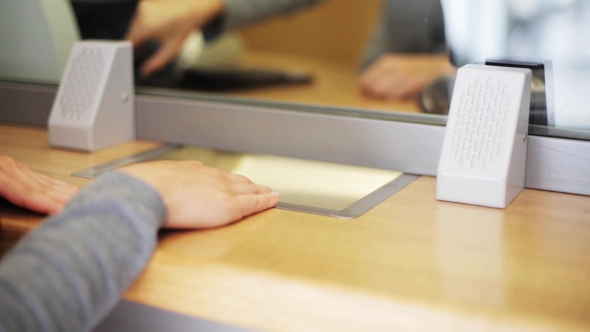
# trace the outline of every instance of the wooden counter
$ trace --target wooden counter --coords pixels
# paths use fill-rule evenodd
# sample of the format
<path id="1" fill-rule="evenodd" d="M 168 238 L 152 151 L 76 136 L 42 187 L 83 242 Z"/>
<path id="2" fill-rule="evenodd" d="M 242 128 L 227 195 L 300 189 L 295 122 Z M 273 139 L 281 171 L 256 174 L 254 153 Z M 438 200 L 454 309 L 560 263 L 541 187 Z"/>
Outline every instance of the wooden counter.
<path id="1" fill-rule="evenodd" d="M 590 324 L 590 197 L 525 189 L 508 208 L 504 210 L 435 201 L 435 178 L 422 177 L 366 214 L 354 220 L 345 220 L 275 209 L 251 217 L 227 227 L 207 231 L 163 232 L 157 252 L 139 280 L 125 295 L 126 299 L 193 316 L 247 328 L 282 331 L 384 331 L 413 330 L 436 331 L 589 331 Z M 46 131 L 42 129 L 0 125 L 0 153 L 12 156 L 38 172 L 81 186 L 87 184 L 86 180 L 70 177 L 72 172 L 155 147 L 158 143 L 132 142 L 91 154 L 48 149 Z M 3 201 L 0 205 L 1 243 L 3 251 L 41 221 L 42 216 L 16 208 Z"/>

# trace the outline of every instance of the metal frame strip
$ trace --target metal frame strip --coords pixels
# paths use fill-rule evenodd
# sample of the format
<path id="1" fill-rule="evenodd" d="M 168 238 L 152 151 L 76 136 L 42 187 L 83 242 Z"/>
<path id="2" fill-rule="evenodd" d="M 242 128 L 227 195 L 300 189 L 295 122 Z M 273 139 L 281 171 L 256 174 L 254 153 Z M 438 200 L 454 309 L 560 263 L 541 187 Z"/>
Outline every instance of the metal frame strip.
<path id="1" fill-rule="evenodd" d="M 352 116 L 350 110 L 340 113 L 332 107 L 328 113 L 321 113 L 323 107 L 317 107 L 319 112 L 291 110 L 272 104 L 261 106 L 251 103 L 238 104 L 235 99 L 225 103 L 222 98 L 172 97 L 138 95 L 136 99 L 136 118 L 138 139 L 157 140 L 169 143 L 197 145 L 201 147 L 249 153 L 261 153 L 396 170 L 411 174 L 436 175 L 445 128 L 440 125 L 413 123 L 417 118 L 399 116 L 397 121 L 370 117 Z M 525 186 L 529 188 L 590 195 L 590 141 L 530 135 L 528 147 L 526 179 Z M 16 83 L 0 83 L 0 120 L 29 125 L 45 125 L 52 103 L 56 88 L 51 86 Z"/>

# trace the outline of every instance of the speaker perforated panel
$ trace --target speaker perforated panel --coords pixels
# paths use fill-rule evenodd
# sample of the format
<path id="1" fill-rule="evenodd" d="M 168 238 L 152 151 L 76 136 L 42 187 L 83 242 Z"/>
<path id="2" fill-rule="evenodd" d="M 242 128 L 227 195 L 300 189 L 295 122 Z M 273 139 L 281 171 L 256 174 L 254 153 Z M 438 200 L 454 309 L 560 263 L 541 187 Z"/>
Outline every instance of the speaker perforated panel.
<path id="1" fill-rule="evenodd" d="M 484 170 L 492 164 L 503 151 L 503 145 L 510 143 L 504 142 L 506 127 L 511 107 L 511 96 L 501 78 L 482 78 L 478 76 L 459 94 L 460 101 L 453 133 L 451 148 L 454 152 L 454 156 L 460 167 L 465 167 Z"/>
<path id="2" fill-rule="evenodd" d="M 103 74 L 106 63 L 105 55 L 102 49 L 91 47 L 84 47 L 75 57 L 72 61 L 70 69 L 65 81 L 65 86 L 60 101 L 61 114 L 63 118 L 74 119 L 79 119 L 90 110 L 98 95 L 98 89 L 101 77 Z"/>

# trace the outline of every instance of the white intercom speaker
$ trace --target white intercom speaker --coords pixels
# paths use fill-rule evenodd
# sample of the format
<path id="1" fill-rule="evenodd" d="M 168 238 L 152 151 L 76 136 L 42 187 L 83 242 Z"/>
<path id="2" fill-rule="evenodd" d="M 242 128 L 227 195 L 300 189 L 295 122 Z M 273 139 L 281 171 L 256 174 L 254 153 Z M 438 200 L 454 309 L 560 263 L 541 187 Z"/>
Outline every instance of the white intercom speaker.
<path id="1" fill-rule="evenodd" d="M 53 106 L 49 119 L 49 140 L 50 146 L 90 151 L 135 139 L 134 93 L 132 44 L 128 42 L 94 41 L 81 41 L 75 43 L 70 54 Z"/>
<path id="2" fill-rule="evenodd" d="M 466 65 L 458 70 L 451 103 L 437 176 L 437 199 L 456 202 L 501 208 L 505 208 L 524 188 L 529 110 L 530 106 L 531 76 L 531 69 L 501 67 L 481 65 Z"/>

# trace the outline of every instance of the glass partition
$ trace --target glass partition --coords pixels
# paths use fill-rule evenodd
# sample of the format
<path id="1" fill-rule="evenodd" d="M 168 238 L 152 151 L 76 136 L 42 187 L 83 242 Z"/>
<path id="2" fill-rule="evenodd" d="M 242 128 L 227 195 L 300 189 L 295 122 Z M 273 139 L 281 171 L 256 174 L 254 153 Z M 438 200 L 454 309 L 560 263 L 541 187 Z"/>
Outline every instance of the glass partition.
<path id="1" fill-rule="evenodd" d="M 307 112 L 333 113 L 349 116 L 444 125 L 451 100 L 454 77 L 457 67 L 469 63 L 527 66 L 534 72 L 530 130 L 531 134 L 590 140 L 590 41 L 584 33 L 590 31 L 590 2 L 583 0 L 366 0 L 252 2 L 226 1 L 224 13 L 211 17 L 185 39 L 172 62 L 150 75 L 141 75 L 141 70 L 158 49 L 162 38 L 151 38 L 136 48 L 136 81 L 139 94 L 199 99 L 282 108 Z M 63 9 L 63 20 L 56 19 L 55 7 L 46 21 L 46 30 L 53 35 L 63 35 L 64 20 L 73 21 L 78 30 L 68 35 L 88 39 L 123 39 L 140 6 L 135 1 L 115 1 L 93 2 L 73 0 L 69 9 Z M 57 83 L 60 75 L 15 77 L 14 72 L 23 59 L 6 51 L 0 59 L 0 76 L 6 80 Z M 7 26 L 0 30 L 0 42 L 30 52 L 36 48 L 22 45 L 38 43 L 24 24 Z M 33 1 L 7 0 L 0 4 L 0 22 L 9 22 L 5 16 L 28 18 Z M 63 58 L 63 54 L 45 46 L 40 52 Z M 63 59 L 45 62 L 44 68 L 63 66 Z M 49 6 L 46 0 L 37 0 L 40 9 Z M 18 3 L 29 3 L 27 9 Z"/>

